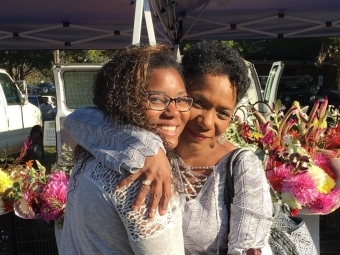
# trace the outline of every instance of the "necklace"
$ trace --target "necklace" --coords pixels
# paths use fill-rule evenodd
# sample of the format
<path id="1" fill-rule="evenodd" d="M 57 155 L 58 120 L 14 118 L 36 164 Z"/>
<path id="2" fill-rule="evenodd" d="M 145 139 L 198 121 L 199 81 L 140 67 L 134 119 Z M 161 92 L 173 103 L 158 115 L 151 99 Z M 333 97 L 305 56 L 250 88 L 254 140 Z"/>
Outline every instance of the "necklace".
<path id="1" fill-rule="evenodd" d="M 199 173 L 195 173 L 197 172 L 191 170 L 195 170 L 201 169 L 206 170 L 214 170 L 215 166 L 203 166 L 195 167 L 187 166 L 182 159 L 178 156 L 179 160 L 180 175 L 182 178 L 185 187 L 185 191 L 187 199 L 191 199 L 196 197 L 198 193 L 196 189 L 201 189 L 206 181 L 208 177 L 208 175 Z M 187 178 L 191 178 L 192 181 L 188 181 L 190 180 Z"/>
<path id="2" fill-rule="evenodd" d="M 209 170 L 213 170 L 215 166 L 202 166 L 196 167 L 190 166 L 186 166 L 188 169 L 193 170 L 202 169 L 207 170 L 211 169 Z"/>

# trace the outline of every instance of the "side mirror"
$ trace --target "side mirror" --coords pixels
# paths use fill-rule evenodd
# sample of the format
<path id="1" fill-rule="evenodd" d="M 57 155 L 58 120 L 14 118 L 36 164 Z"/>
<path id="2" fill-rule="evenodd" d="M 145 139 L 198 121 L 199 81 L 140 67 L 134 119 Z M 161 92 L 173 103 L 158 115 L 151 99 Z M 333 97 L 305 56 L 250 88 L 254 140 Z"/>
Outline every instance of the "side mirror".
<path id="1" fill-rule="evenodd" d="M 27 103 L 28 99 L 27 85 L 25 81 L 25 80 L 14 81 L 17 91 L 18 89 L 19 101 L 21 105 L 23 105 Z"/>
<path id="2" fill-rule="evenodd" d="M 24 94 L 20 93 L 19 97 L 19 101 L 21 105 L 24 105 L 26 102 L 26 96 Z"/>

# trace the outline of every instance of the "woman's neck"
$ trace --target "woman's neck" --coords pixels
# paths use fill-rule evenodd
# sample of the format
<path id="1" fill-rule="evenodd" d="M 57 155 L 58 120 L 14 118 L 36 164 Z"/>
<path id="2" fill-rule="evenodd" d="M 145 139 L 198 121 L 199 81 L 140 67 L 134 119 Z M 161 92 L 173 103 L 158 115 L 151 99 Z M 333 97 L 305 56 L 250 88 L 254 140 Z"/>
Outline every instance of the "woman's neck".
<path id="1" fill-rule="evenodd" d="M 178 146 L 176 147 L 176 151 L 177 153 L 187 165 L 191 166 L 195 166 L 214 165 L 228 152 L 227 148 L 226 148 L 218 143 L 214 143 L 213 145 L 203 147 L 198 144 L 193 143 L 191 144 L 186 144 L 179 142 Z"/>

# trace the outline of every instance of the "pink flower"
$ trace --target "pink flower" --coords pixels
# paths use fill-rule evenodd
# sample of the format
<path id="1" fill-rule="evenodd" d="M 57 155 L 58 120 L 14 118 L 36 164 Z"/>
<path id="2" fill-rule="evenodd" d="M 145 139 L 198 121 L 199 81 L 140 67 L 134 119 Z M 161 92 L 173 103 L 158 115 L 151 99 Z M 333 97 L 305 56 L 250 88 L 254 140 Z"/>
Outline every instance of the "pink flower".
<path id="1" fill-rule="evenodd" d="M 339 200 L 340 194 L 340 190 L 336 189 L 334 189 L 328 194 L 319 194 L 315 200 L 311 203 L 310 204 L 310 208 L 312 212 L 317 213 L 326 214 L 330 213 L 332 208 Z"/>
<path id="2" fill-rule="evenodd" d="M 316 153 L 314 156 L 314 161 L 317 166 L 321 167 L 325 166 L 330 167 L 330 160 L 328 156 L 322 153 Z"/>
<path id="3" fill-rule="evenodd" d="M 68 180 L 67 176 L 64 171 L 59 171 L 49 176 L 40 196 L 43 201 L 41 212 L 42 218 L 47 221 L 56 219 L 63 215 L 64 213 L 66 201 Z"/>
<path id="4" fill-rule="evenodd" d="M 291 175 L 291 167 L 287 164 L 282 164 L 282 165 L 275 167 L 276 168 L 272 171 L 267 171 L 267 177 L 272 186 L 273 186 L 274 190 L 281 192 L 282 188 L 282 184 L 285 179 L 289 176 Z"/>
<path id="5" fill-rule="evenodd" d="M 259 139 L 260 142 L 264 144 L 272 144 L 274 139 L 274 132 L 270 130 L 267 132 L 266 132 L 263 138 Z"/>
<path id="6" fill-rule="evenodd" d="M 68 181 L 68 178 L 65 172 L 61 170 L 59 171 L 54 173 L 50 175 L 49 174 L 49 179 L 54 180 Z"/>
<path id="7" fill-rule="evenodd" d="M 284 192 L 291 193 L 297 200 L 300 204 L 304 206 L 311 202 L 317 197 L 319 193 L 313 180 L 311 176 L 307 173 L 300 173 L 302 174 L 298 174 L 289 176 L 283 181 L 282 186 L 282 192 Z"/>

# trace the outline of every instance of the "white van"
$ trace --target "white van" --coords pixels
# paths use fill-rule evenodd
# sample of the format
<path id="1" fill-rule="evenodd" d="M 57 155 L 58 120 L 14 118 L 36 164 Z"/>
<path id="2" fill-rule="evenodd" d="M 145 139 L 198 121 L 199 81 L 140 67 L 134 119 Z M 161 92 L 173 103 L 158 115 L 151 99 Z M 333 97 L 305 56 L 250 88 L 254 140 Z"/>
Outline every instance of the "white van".
<path id="1" fill-rule="evenodd" d="M 4 154 L 8 156 L 19 153 L 24 144 L 30 135 L 32 143 L 27 153 L 26 159 L 36 159 L 41 162 L 43 160 L 44 152 L 42 133 L 42 124 L 41 111 L 35 106 L 29 103 L 27 98 L 27 88 L 24 82 L 14 82 L 8 73 L 4 69 L 0 69 L 0 144 L 1 158 Z"/>
<path id="2" fill-rule="evenodd" d="M 63 124 L 66 117 L 73 111 L 81 107 L 93 105 L 92 98 L 93 100 L 92 87 L 94 76 L 102 65 L 90 64 L 70 64 L 66 65 L 55 65 L 53 69 L 58 109 L 55 121 L 56 129 L 57 161 L 59 165 L 66 165 L 61 154 L 63 150 L 73 149 L 76 144 L 73 140 L 63 128 Z M 267 92 L 268 97 L 264 98 L 262 91 L 260 82 L 257 73 L 253 64 L 247 61 L 246 62 L 249 71 L 248 74 L 251 80 L 252 85 L 246 96 L 240 103 L 242 105 L 259 101 L 265 101 L 271 104 L 276 100 L 277 82 L 281 74 L 283 66 L 282 62 L 275 62 L 270 73 L 270 77 L 268 87 L 270 91 Z M 260 104 L 255 107 L 261 111 L 267 111 Z M 242 107 L 238 109 L 242 112 Z M 245 118 L 248 114 L 244 114 Z"/>

